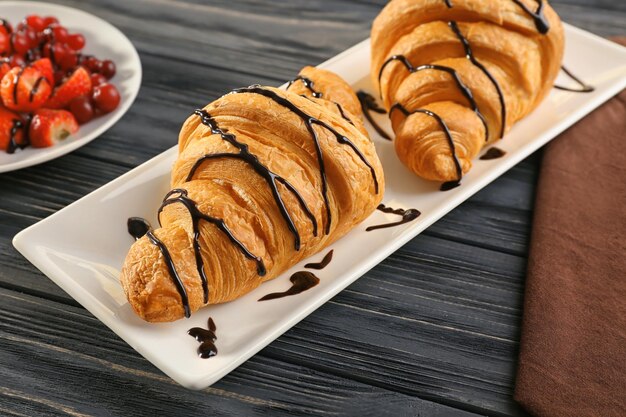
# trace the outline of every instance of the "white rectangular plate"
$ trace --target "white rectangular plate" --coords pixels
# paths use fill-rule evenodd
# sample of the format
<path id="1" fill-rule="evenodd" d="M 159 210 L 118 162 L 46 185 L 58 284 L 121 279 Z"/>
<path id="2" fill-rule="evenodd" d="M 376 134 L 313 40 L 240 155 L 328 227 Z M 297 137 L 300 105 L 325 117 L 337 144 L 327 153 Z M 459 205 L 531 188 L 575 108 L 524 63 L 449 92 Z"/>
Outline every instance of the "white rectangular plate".
<path id="1" fill-rule="evenodd" d="M 573 27 L 566 26 L 567 48 L 564 63 L 584 80 L 597 88 L 592 94 L 578 94 L 555 90 L 534 113 L 516 125 L 498 146 L 507 152 L 503 158 L 489 161 L 477 161 L 461 186 L 448 192 L 438 192 L 438 185 L 421 180 L 405 169 L 397 159 L 391 143 L 378 137 L 371 131 L 384 167 L 387 185 L 384 202 L 392 207 L 417 208 L 424 214 L 416 220 L 401 227 L 365 232 L 365 226 L 398 219 L 393 216 L 377 212 L 334 245 L 335 256 L 330 265 L 318 273 L 322 283 L 300 295 L 264 302 L 256 301 L 268 293 L 287 290 L 292 273 L 304 267 L 300 264 L 245 296 L 227 304 L 205 308 L 188 319 L 166 324 L 147 324 L 135 315 L 127 302 L 118 280 L 119 272 L 127 251 L 133 241 L 126 231 L 126 220 L 132 216 L 143 216 L 156 225 L 155 212 L 168 188 L 170 168 L 176 156 L 176 149 L 169 150 L 20 233 L 14 238 L 14 245 L 24 256 L 146 358 L 179 383 L 189 388 L 200 389 L 215 382 L 242 363 L 459 204 L 622 89 L 626 84 L 626 49 Z M 369 41 L 364 41 L 320 66 L 339 74 L 357 89 L 372 90 L 369 80 Z M 186 333 L 193 326 L 205 327 L 209 315 L 216 321 L 219 355 L 208 360 L 200 359 L 195 352 L 199 344 Z M 384 116 L 378 119 L 390 130 Z M 561 85 L 571 83 L 565 78 L 558 81 Z M 317 262 L 325 252 L 313 257 Z"/>

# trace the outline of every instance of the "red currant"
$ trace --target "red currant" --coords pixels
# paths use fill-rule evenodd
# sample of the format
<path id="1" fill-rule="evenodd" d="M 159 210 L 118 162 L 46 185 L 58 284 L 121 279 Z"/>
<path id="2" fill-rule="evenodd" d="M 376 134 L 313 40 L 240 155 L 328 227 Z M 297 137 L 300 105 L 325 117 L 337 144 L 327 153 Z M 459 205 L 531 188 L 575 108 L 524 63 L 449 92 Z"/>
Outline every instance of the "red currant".
<path id="1" fill-rule="evenodd" d="M 54 72 L 54 79 L 55 85 L 60 85 L 63 81 L 66 75 L 64 71 L 59 70 Z"/>
<path id="2" fill-rule="evenodd" d="M 75 51 L 79 51 L 84 48 L 85 44 L 85 39 L 83 35 L 79 34 L 73 34 L 69 36 L 68 37 L 66 43 L 71 49 Z"/>
<path id="3" fill-rule="evenodd" d="M 8 36 L 1 32 L 0 33 L 0 55 L 4 54 L 9 52 L 10 46 L 10 41 Z"/>
<path id="4" fill-rule="evenodd" d="M 54 36 L 55 41 L 62 43 L 66 42 L 68 38 L 68 32 L 66 28 L 62 26 L 58 25 L 54 25 L 52 28 L 52 32 Z"/>
<path id="5" fill-rule="evenodd" d="M 104 113 L 108 113 L 116 109 L 119 104 L 120 100 L 120 96 L 118 91 L 114 85 L 107 83 L 94 87 L 92 97 L 97 108 Z"/>
<path id="6" fill-rule="evenodd" d="M 43 18 L 38 15 L 32 15 L 26 16 L 26 23 L 32 28 L 36 31 L 39 32 L 43 30 L 46 26 L 46 25 Z"/>
<path id="7" fill-rule="evenodd" d="M 16 33 L 12 35 L 12 40 L 13 48 L 15 52 L 21 55 L 25 54 L 30 48 L 30 43 L 27 37 L 24 33 Z"/>
<path id="8" fill-rule="evenodd" d="M 107 79 L 112 79 L 116 72 L 116 67 L 114 62 L 110 60 L 104 60 L 106 61 L 102 61 L 102 65 L 101 72 Z"/>
<path id="9" fill-rule="evenodd" d="M 70 111 L 74 116 L 80 125 L 88 122 L 93 119 L 95 115 L 93 106 L 90 99 L 86 96 L 82 96 L 75 99 L 70 103 L 69 108 Z"/>
<path id="10" fill-rule="evenodd" d="M 85 63 L 86 67 L 93 73 L 94 72 L 98 73 L 101 71 L 102 67 L 102 62 L 96 58 L 94 57 L 89 57 Z"/>
<path id="11" fill-rule="evenodd" d="M 70 50 L 65 49 L 58 61 L 61 69 L 68 71 L 76 67 L 78 60 L 76 53 Z"/>
<path id="12" fill-rule="evenodd" d="M 93 74 L 92 73 L 90 79 L 91 77 L 92 86 L 95 86 L 93 87 L 103 84 L 105 84 L 107 81 L 106 77 L 104 75 L 96 73 Z"/>
<path id="13" fill-rule="evenodd" d="M 20 67 L 26 66 L 25 65 L 26 63 L 24 58 L 20 55 L 14 54 L 10 59 L 9 65 L 10 63 L 11 67 L 21 66 Z"/>
<path id="14" fill-rule="evenodd" d="M 58 24 L 59 22 L 57 18 L 53 16 L 47 16 L 43 18 L 44 24 L 47 27 L 54 24 Z"/>

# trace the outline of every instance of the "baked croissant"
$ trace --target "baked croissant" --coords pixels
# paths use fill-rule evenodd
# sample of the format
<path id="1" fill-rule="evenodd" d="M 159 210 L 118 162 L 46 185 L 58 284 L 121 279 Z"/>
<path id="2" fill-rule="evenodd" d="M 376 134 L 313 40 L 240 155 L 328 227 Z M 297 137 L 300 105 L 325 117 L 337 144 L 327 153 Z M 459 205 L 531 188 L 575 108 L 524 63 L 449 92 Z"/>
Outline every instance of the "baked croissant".
<path id="1" fill-rule="evenodd" d="M 172 169 L 171 188 L 159 210 L 160 228 L 149 232 L 133 244 L 122 267 L 120 280 L 131 306 L 140 317 L 151 322 L 173 321 L 186 316 L 206 305 L 225 302 L 238 298 L 307 257 L 318 252 L 345 234 L 372 213 L 380 202 L 384 192 L 383 172 L 372 142 L 354 124 L 362 118 L 351 112 L 358 112 L 358 102 L 347 84 L 333 74 L 307 67 L 303 72 L 313 79 L 320 98 L 305 96 L 269 87 L 253 86 L 235 90 L 197 111 L 184 122 L 179 138 L 179 154 Z M 338 105 L 351 113 L 349 120 L 338 112 Z M 325 98 L 337 99 L 336 105 Z"/>
<path id="2" fill-rule="evenodd" d="M 544 0 L 392 0 L 374 20 L 371 36 L 371 70 L 373 81 L 389 114 L 395 135 L 395 150 L 402 162 L 417 175 L 429 180 L 448 182 L 453 186 L 458 184 L 463 174 L 470 170 L 473 160 L 483 147 L 502 137 L 511 126 L 538 106 L 551 88 L 560 68 L 564 46 L 564 34 L 560 18 Z"/>

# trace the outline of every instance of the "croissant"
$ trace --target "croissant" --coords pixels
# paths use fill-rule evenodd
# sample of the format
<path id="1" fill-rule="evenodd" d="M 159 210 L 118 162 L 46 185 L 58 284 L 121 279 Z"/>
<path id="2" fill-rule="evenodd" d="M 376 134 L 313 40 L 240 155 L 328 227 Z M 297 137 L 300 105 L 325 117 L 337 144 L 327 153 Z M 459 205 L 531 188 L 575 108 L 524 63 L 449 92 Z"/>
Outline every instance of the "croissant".
<path id="1" fill-rule="evenodd" d="M 451 188 L 459 183 L 463 174 L 470 170 L 473 160 L 483 147 L 502 137 L 513 125 L 537 107 L 550 90 L 560 68 L 564 46 L 564 34 L 560 18 L 544 0 L 392 0 L 373 21 L 371 37 L 371 71 L 373 82 L 390 116 L 392 127 L 396 136 L 394 146 L 399 159 L 415 174 L 429 180 L 447 182 Z"/>
<path id="2" fill-rule="evenodd" d="M 184 124 L 179 136 L 179 155 L 172 168 L 171 189 L 159 210 L 160 229 L 151 230 L 132 245 L 121 270 L 120 280 L 130 304 L 139 316 L 148 322 L 163 322 L 177 320 L 207 305 L 226 302 L 238 298 L 307 257 L 318 252 L 345 234 L 373 212 L 382 199 L 385 186 L 382 168 L 370 139 L 355 126 L 362 122 L 357 99 L 346 83 L 334 74 L 312 68 L 305 68 L 302 73 L 314 81 L 316 95 L 305 86 L 292 85 L 290 92 L 257 85 L 235 90 L 194 113 Z"/>

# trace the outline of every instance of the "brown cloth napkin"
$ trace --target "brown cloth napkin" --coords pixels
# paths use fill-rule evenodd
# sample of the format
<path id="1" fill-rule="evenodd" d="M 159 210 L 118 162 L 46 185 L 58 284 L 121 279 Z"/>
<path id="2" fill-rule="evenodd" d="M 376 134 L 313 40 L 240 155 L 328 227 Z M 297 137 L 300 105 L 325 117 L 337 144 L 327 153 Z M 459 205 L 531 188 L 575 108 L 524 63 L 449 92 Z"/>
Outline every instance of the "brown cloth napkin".
<path id="1" fill-rule="evenodd" d="M 529 412 L 536 417 L 577 416 L 626 417 L 626 89 L 615 97 L 553 141 L 545 150 L 537 192 L 526 285 L 522 333 L 515 398 Z"/>

